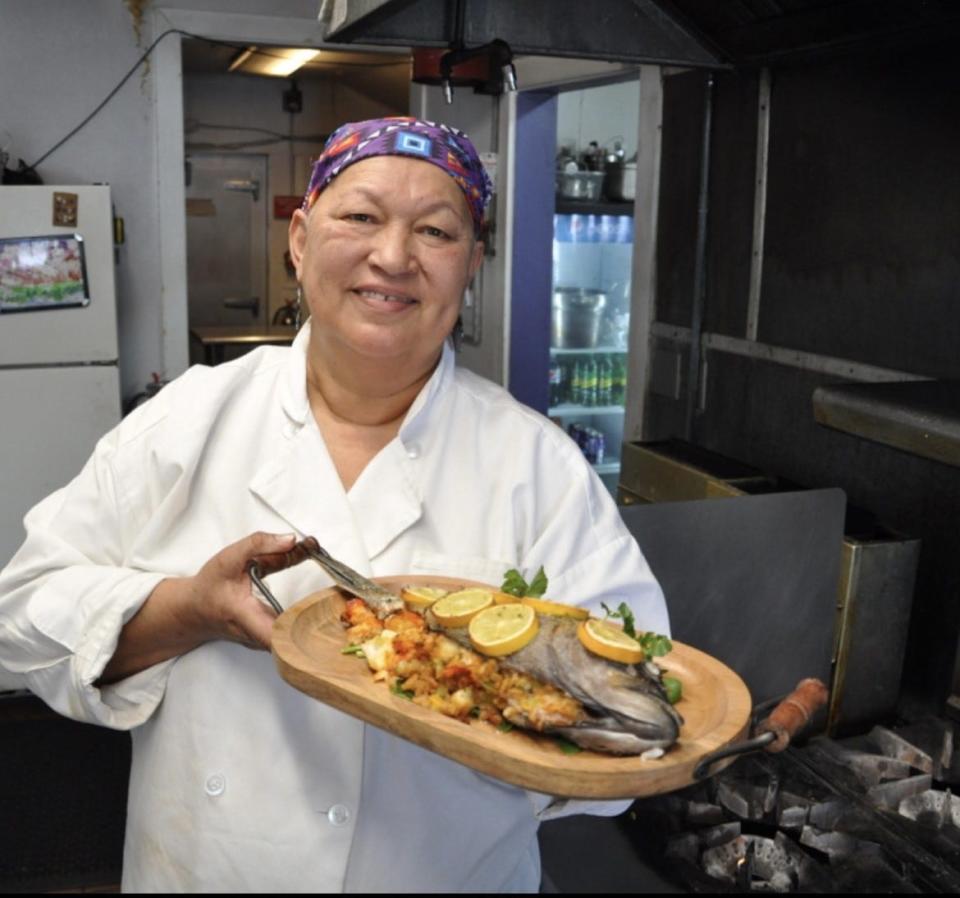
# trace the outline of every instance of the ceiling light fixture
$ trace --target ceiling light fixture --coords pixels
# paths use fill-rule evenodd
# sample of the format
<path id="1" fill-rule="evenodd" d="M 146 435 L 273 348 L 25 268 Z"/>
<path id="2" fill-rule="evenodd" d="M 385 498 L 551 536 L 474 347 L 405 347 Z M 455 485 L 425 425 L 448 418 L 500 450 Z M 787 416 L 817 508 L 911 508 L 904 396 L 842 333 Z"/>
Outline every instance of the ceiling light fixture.
<path id="1" fill-rule="evenodd" d="M 248 46 L 231 61 L 228 72 L 240 71 L 244 73 L 280 77 L 287 77 L 320 54 L 320 50 L 308 48 L 293 48 L 271 47 L 262 50 L 256 46 Z"/>

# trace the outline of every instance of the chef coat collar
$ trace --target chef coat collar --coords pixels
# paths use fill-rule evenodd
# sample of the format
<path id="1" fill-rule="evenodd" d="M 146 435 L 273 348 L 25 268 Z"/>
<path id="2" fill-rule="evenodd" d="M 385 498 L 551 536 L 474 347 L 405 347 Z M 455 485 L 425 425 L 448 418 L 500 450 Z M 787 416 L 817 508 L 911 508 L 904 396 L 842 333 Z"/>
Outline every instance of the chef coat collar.
<path id="1" fill-rule="evenodd" d="M 294 339 L 284 377 L 281 394 L 281 406 L 292 421 L 300 425 L 304 424 L 310 412 L 306 386 L 306 357 L 309 344 L 311 323 L 309 318 Z M 399 433 L 401 440 L 409 439 L 414 429 L 420 429 L 415 423 L 430 406 L 434 398 L 440 394 L 453 377 L 455 364 L 455 353 L 448 341 L 445 340 L 440 361 L 427 383 L 414 400 L 401 425 Z"/>

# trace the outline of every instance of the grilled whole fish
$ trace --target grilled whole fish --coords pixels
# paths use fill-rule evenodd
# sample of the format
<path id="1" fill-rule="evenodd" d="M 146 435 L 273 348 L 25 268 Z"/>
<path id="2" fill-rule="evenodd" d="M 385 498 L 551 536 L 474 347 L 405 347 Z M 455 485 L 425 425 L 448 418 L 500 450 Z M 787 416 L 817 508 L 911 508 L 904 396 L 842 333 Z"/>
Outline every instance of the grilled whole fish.
<path id="1" fill-rule="evenodd" d="M 575 726 L 558 727 L 548 730 L 583 748 L 614 754 L 629 755 L 641 754 L 650 749 L 666 749 L 676 742 L 683 720 L 667 699 L 655 664 L 626 665 L 604 659 L 588 651 L 579 640 L 574 619 L 539 614 L 539 633 L 527 646 L 509 656 L 498 659 L 500 664 L 552 685 L 579 701 L 587 711 L 586 718 Z M 406 607 L 402 599 L 333 558 L 310 536 L 298 544 L 296 551 L 317 561 L 341 588 L 365 601 L 381 620 Z M 472 648 L 466 628 L 442 628 L 428 610 L 425 615 L 428 626 L 445 634 L 461 644 Z"/>
<path id="2" fill-rule="evenodd" d="M 588 712 L 587 718 L 575 726 L 554 728 L 550 731 L 584 748 L 614 754 L 640 754 L 652 748 L 668 748 L 677 740 L 683 720 L 667 699 L 659 678 L 659 669 L 649 662 L 641 665 L 626 665 L 604 659 L 590 652 L 582 645 L 576 631 L 577 623 L 573 619 L 539 614 L 539 633 L 527 646 L 499 660 L 501 665 L 519 671 L 558 688 L 579 701 Z M 428 610 L 425 615 L 428 625 L 469 648 L 471 644 L 466 628 L 453 629 L 440 627 Z"/>

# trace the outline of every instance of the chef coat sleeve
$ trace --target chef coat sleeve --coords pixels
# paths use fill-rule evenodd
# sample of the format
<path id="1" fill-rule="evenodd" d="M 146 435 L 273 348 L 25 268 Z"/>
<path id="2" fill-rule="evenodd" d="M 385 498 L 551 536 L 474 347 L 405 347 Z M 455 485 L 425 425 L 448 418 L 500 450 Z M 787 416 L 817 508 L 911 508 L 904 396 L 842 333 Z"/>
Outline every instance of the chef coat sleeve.
<path id="1" fill-rule="evenodd" d="M 548 595 L 552 599 L 586 607 L 597 616 L 604 617 L 603 605 L 615 610 L 624 601 L 633 611 L 637 630 L 670 635 L 670 623 L 663 591 L 635 539 L 626 527 L 616 505 L 603 483 L 587 464 L 576 457 L 565 483 L 566 487 L 556 498 L 539 535 L 524 559 L 524 570 L 531 574 L 542 565 L 549 578 Z M 612 801 L 570 800 L 529 792 L 538 819 L 545 820 L 576 814 L 614 816 L 623 813 L 631 806 L 633 799 Z"/>
<path id="2" fill-rule="evenodd" d="M 117 450 L 119 427 L 100 440 L 91 458 L 74 480 L 39 503 L 25 516 L 26 541 L 0 575 L 0 666 L 20 677 L 27 687 L 59 713 L 77 720 L 126 730 L 145 721 L 161 700 L 172 660 L 159 664 L 110 686 L 93 685 L 114 653 L 122 627 L 131 619 L 165 575 L 124 565 L 125 544 L 130 538 L 130 523 L 120 509 L 132 499 L 119 493 L 111 461 Z"/>

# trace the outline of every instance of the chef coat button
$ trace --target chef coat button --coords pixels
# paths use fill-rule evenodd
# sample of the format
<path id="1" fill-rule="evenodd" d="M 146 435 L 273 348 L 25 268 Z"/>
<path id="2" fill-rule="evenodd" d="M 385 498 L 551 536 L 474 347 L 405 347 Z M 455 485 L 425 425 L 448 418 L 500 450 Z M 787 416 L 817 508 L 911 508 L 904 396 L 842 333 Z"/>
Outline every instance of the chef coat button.
<path id="1" fill-rule="evenodd" d="M 330 823 L 335 826 L 341 826 L 346 824 L 350 818 L 350 811 L 346 806 L 339 804 L 334 804 L 327 812 L 327 816 Z"/>
<path id="2" fill-rule="evenodd" d="M 225 778 L 222 774 L 213 774 L 208 777 L 204 787 L 207 794 L 215 797 L 221 795 L 225 790 L 226 785 Z"/>
<path id="3" fill-rule="evenodd" d="M 406 450 L 407 454 L 410 459 L 417 459 L 420 455 L 420 449 L 419 445 L 415 443 L 411 443 Z"/>

